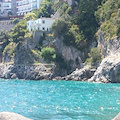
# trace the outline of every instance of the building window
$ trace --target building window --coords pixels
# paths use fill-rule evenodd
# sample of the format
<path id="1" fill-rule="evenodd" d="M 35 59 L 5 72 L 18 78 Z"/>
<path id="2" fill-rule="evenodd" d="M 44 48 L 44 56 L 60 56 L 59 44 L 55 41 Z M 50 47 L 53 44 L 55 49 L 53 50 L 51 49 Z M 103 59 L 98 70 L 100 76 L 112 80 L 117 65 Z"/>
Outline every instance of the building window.
<path id="1" fill-rule="evenodd" d="M 42 29 L 45 30 L 44 26 Z"/>
<path id="2" fill-rule="evenodd" d="M 43 20 L 42 22 L 44 25 L 45 21 L 45 20 Z"/>
<path id="3" fill-rule="evenodd" d="M 48 27 L 47 30 L 48 31 L 49 31 Z"/>

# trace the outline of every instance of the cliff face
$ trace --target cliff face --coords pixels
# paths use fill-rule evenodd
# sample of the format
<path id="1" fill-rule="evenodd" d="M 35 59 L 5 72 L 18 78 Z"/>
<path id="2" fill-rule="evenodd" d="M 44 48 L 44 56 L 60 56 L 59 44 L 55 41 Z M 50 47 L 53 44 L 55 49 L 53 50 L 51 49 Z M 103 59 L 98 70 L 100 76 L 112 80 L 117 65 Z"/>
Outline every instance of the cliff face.
<path id="1" fill-rule="evenodd" d="M 101 48 L 101 51 L 104 58 L 99 66 L 91 79 L 88 80 L 92 82 L 94 81 L 95 82 L 101 82 L 106 83 L 110 82 L 115 83 L 120 83 L 120 38 L 118 37 L 114 37 L 114 38 L 109 40 L 105 40 L 104 35 L 103 36 L 102 32 L 100 32 L 98 38 L 98 47 Z"/>
<path id="2" fill-rule="evenodd" d="M 81 58 L 83 55 L 79 50 L 71 46 L 66 46 L 63 42 L 63 38 L 62 37 L 60 38 L 56 38 L 55 41 L 56 50 L 61 54 L 66 62 L 68 62 L 71 68 L 71 71 L 75 70 L 77 68 L 82 68 L 83 64 L 82 66 L 82 62 Z"/>
<path id="3" fill-rule="evenodd" d="M 120 56 L 119 52 L 118 54 L 116 53 L 115 55 L 111 55 L 103 59 L 100 65 L 97 69 L 92 78 L 88 80 L 91 82 L 97 82 L 110 83 L 108 82 L 116 83 L 120 83 Z"/>
<path id="4" fill-rule="evenodd" d="M 101 52 L 103 56 L 104 57 L 108 56 L 112 54 L 114 54 L 120 51 L 120 38 L 118 37 L 117 36 L 111 39 L 107 40 L 104 38 L 104 34 L 101 32 L 99 32 L 98 37 L 98 46 L 101 50 Z"/>
<path id="5" fill-rule="evenodd" d="M 40 56 L 40 55 L 37 56 L 37 60 L 36 57 L 32 52 L 32 50 L 34 51 L 38 50 L 36 48 L 37 45 L 38 47 L 41 35 L 41 32 L 38 32 L 38 31 L 34 33 L 33 38 L 33 39 L 28 38 L 22 42 L 20 42 L 16 44 L 9 44 L 6 49 L 6 51 L 3 55 L 3 59 L 1 64 L 0 65 L 0 78 L 9 79 L 25 79 L 36 80 L 40 80 L 44 79 L 48 80 L 52 79 L 53 75 L 54 75 L 54 71 L 55 67 L 54 65 L 45 64 L 45 63 L 41 57 Z M 12 45 L 15 45 L 13 50 L 11 50 L 13 48 Z M 35 61 L 37 61 L 36 63 L 35 65 Z M 10 49 L 11 51 L 9 52 Z"/>
<path id="6" fill-rule="evenodd" d="M 22 79 L 37 80 L 51 80 L 53 76 L 55 66 L 54 65 L 52 66 L 47 66 L 43 64 L 38 65 L 34 65 L 18 64 L 0 64 L 0 78 L 9 79 Z"/>

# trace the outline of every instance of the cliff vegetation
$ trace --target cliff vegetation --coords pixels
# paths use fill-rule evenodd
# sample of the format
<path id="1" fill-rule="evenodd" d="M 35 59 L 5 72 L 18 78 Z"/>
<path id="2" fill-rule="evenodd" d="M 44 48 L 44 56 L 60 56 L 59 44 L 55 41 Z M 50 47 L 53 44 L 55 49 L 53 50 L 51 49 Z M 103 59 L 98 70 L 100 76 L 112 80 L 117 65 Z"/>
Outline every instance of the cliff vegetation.
<path id="1" fill-rule="evenodd" d="M 53 63 L 61 69 L 61 71 L 66 72 L 63 70 L 66 70 L 68 74 L 77 68 L 81 68 L 84 62 L 93 64 L 94 63 L 99 63 L 102 59 L 101 49 L 97 47 L 97 39 L 96 35 L 101 31 L 103 32 L 104 36 L 107 40 L 112 38 L 116 36 L 120 36 L 120 1 L 118 0 L 73 0 L 72 6 L 69 5 L 67 1 L 63 1 L 43 0 L 39 9 L 30 13 L 26 14 L 22 20 L 15 19 L 14 21 L 16 25 L 9 33 L 5 31 L 0 31 L 0 42 L 2 42 L 1 54 L 3 54 L 4 60 L 10 58 L 14 58 L 14 62 L 16 61 L 20 63 L 24 59 L 24 64 L 27 59 L 29 64 L 40 63 Z M 33 20 L 42 17 L 54 17 L 57 13 L 57 18 L 53 24 L 50 32 L 36 31 L 28 31 L 27 26 L 27 21 L 33 19 Z M 19 53 L 22 51 L 24 53 Z M 11 59 L 6 62 L 11 61 Z"/>

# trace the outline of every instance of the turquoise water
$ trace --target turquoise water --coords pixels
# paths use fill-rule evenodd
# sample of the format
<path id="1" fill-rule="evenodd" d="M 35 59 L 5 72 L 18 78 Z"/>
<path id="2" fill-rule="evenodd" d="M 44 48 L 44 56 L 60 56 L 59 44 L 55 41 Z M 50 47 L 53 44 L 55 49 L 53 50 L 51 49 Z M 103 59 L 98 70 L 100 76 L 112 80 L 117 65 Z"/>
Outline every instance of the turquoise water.
<path id="1" fill-rule="evenodd" d="M 113 118 L 119 111 L 120 113 L 120 84 L 109 84 L 89 83 L 85 82 L 65 81 L 35 81 L 15 80 L 0 80 L 0 112 L 5 111 L 15 112 L 23 115 L 27 117 L 31 118 L 35 120 L 109 120 Z"/>

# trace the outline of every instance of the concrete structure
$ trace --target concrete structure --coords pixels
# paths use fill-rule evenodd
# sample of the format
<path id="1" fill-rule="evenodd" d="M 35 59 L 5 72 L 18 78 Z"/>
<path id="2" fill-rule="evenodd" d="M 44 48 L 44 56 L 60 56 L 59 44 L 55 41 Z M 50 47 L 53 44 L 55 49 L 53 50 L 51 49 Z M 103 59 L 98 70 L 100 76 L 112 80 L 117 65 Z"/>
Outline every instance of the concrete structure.
<path id="1" fill-rule="evenodd" d="M 40 6 L 40 4 L 42 0 L 17 0 L 16 5 L 17 3 L 17 15 L 23 15 L 28 13 L 32 11 L 33 10 L 35 10 L 39 8 Z"/>
<path id="2" fill-rule="evenodd" d="M 52 25 L 55 20 L 54 18 L 40 18 L 36 20 L 31 20 L 27 21 L 27 27 L 29 30 L 30 31 L 34 30 L 33 31 L 39 30 L 44 31 L 50 31 Z"/>
<path id="3" fill-rule="evenodd" d="M 1 1 L 0 4 L 0 17 L 4 17 L 8 16 L 8 13 L 11 12 L 11 2 L 9 1 Z"/>
<path id="4" fill-rule="evenodd" d="M 17 14 L 17 8 L 16 4 L 17 6 L 16 0 L 11 0 L 11 9 L 12 15 L 16 16 Z"/>
<path id="5" fill-rule="evenodd" d="M 16 25 L 14 24 L 13 24 L 12 20 L 3 20 L 1 21 L 0 22 L 0 30 L 4 30 L 3 29 L 8 31 L 12 30 L 10 29 L 12 28 Z"/>

